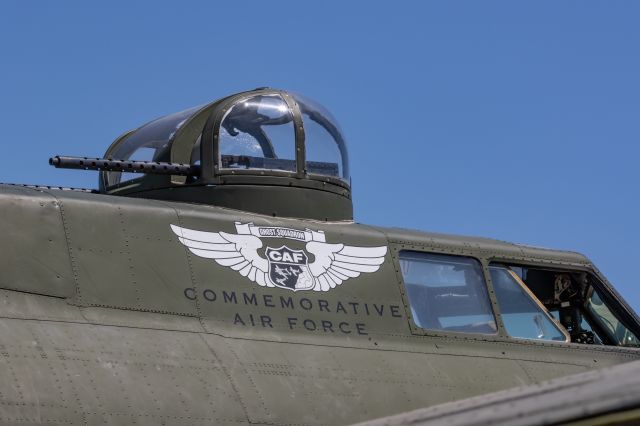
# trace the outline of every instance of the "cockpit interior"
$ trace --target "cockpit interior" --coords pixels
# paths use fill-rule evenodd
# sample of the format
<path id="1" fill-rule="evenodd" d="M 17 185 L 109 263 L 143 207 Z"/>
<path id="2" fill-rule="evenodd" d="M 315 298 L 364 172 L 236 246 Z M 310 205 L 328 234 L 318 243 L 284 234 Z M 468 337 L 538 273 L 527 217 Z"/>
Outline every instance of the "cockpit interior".
<path id="1" fill-rule="evenodd" d="M 630 319 L 623 318 L 609 307 L 616 303 L 611 296 L 607 298 L 601 289 L 603 285 L 595 275 L 584 271 L 576 271 L 558 270 L 536 267 L 506 265 L 501 267 L 510 269 L 523 285 L 540 304 L 554 319 L 570 337 L 570 341 L 575 343 L 620 346 L 640 347 L 640 341 L 637 336 L 625 323 L 633 323 Z"/>

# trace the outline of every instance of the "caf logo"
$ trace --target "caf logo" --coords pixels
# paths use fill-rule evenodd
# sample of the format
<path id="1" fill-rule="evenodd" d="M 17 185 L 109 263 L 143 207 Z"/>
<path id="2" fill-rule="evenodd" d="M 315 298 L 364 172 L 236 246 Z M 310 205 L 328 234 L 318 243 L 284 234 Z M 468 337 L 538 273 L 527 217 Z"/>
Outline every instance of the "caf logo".
<path id="1" fill-rule="evenodd" d="M 313 288 L 314 284 L 313 277 L 308 266 L 308 257 L 303 250 L 292 250 L 285 246 L 275 249 L 268 247 L 265 252 L 269 263 L 269 277 L 272 283 L 279 287 L 290 289 L 295 291 L 300 290 L 309 290 Z"/>
<path id="2" fill-rule="evenodd" d="M 362 273 L 375 273 L 384 262 L 388 246 L 368 247 L 349 246 L 341 243 L 327 243 L 323 231 L 301 230 L 288 228 L 255 226 L 251 223 L 235 222 L 237 234 L 222 232 L 205 232 L 171 225 L 172 231 L 177 235 L 178 239 L 190 252 L 199 257 L 213 260 L 219 265 L 233 269 L 243 276 L 261 286 L 282 288 L 294 291 L 306 290 L 327 291 L 341 284 L 346 280 L 357 277 Z M 264 247 L 263 238 L 277 238 L 306 242 L 304 250 L 295 250 L 283 245 L 278 248 L 267 246 L 264 251 L 260 250 Z M 309 263 L 309 253 L 313 255 L 314 261 Z M 264 253 L 266 258 L 260 256 L 259 251 Z"/>

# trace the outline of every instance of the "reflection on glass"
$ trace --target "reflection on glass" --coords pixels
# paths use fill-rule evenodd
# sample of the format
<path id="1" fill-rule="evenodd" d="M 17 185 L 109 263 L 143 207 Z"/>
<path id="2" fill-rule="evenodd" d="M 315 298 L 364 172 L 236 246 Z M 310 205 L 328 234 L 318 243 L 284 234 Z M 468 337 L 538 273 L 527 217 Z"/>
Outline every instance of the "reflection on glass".
<path id="1" fill-rule="evenodd" d="M 622 346 L 631 346 L 635 347 L 640 346 L 640 341 L 637 336 L 626 327 L 618 319 L 606 305 L 597 291 L 594 289 L 587 303 L 587 307 L 598 323 L 607 330 L 608 330 L 610 335 L 616 340 L 616 343 Z"/>
<path id="2" fill-rule="evenodd" d="M 292 114 L 284 100 L 279 95 L 259 95 L 239 102 L 231 108 L 222 121 L 219 133 L 220 156 L 222 167 L 228 169 L 265 169 L 291 171 L 296 172 L 296 158 L 295 137 Z"/>
<path id="3" fill-rule="evenodd" d="M 401 268 L 414 322 L 417 326 L 425 329 L 472 333 L 495 334 L 497 330 L 487 293 L 480 265 L 476 260 L 470 258 L 417 252 L 401 251 L 400 256 Z"/>
<path id="4" fill-rule="evenodd" d="M 135 161 L 153 161 L 156 153 L 155 149 L 147 147 L 143 147 L 136 150 L 131 156 L 132 159 L 135 159 Z M 121 172 L 120 178 L 120 182 L 123 182 L 141 177 L 143 174 L 137 173 Z"/>
<path id="5" fill-rule="evenodd" d="M 110 153 L 109 157 L 113 159 L 123 160 L 146 161 L 169 161 L 168 155 L 175 135 L 188 119 L 198 112 L 204 106 L 201 105 L 163 117 L 154 120 L 142 126 L 124 138 L 114 151 Z M 118 172 L 106 172 L 107 186 L 112 186 L 133 179 L 142 177 L 142 174 Z"/>
<path id="6" fill-rule="evenodd" d="M 345 181 L 349 182 L 347 149 L 342 133 L 336 121 L 329 111 L 317 103 L 298 94 L 292 94 L 301 111 L 305 134 L 306 168 L 308 173 L 341 178 Z"/>
<path id="7" fill-rule="evenodd" d="M 494 289 L 505 328 L 510 336 L 520 338 L 542 340 L 566 341 L 567 337 L 551 318 L 544 308 L 536 303 L 518 280 L 518 276 L 506 267 L 491 266 L 490 271 Z"/>

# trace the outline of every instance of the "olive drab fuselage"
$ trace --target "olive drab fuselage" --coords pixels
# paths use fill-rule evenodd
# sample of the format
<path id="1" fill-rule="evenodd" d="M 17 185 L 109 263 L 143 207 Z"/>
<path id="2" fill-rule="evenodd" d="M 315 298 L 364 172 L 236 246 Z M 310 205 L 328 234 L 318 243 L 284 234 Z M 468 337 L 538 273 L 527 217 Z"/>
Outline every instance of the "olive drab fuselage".
<path id="1" fill-rule="evenodd" d="M 200 176 L 150 174 L 129 179 L 123 171 L 103 170 L 100 191 L 91 192 L 18 185 L 0 185 L 0 271 L 0 423 L 141 424 L 229 424 L 298 425 L 348 424 L 606 366 L 640 359 L 640 350 L 632 347 L 515 337 L 505 321 L 510 313 L 499 297 L 496 268 L 511 265 L 557 271 L 597 281 L 597 291 L 632 335 L 638 331 L 638 317 L 588 259 L 577 253 L 529 247 L 500 241 L 367 226 L 353 223 L 346 149 L 336 124 L 311 103 L 281 91 L 259 90 L 223 99 L 177 117 L 185 121 L 164 144 L 156 143 L 154 161 L 198 165 Z M 470 299 L 453 288 L 435 296 L 445 310 L 455 301 L 486 297 L 485 318 L 465 327 L 420 318 L 404 253 L 426 253 L 444 259 L 464 257 L 477 273 L 464 275 L 478 283 L 482 291 Z M 104 158 L 132 160 L 143 128 L 119 137 Z M 330 155 L 307 146 L 315 134 L 307 130 L 309 117 L 322 126 L 338 146 Z M 251 134 L 262 155 L 238 152 L 218 140 Z M 290 155 L 281 156 L 271 128 L 263 126 L 286 126 L 291 135 Z M 559 318 L 565 314 L 559 278 L 545 307 L 560 299 Z M 554 318 L 535 315 L 536 326 L 546 334 Z M 262 128 L 252 127 L 248 115 L 259 113 Z M 568 330 L 567 339 L 577 340 L 576 330 Z"/>

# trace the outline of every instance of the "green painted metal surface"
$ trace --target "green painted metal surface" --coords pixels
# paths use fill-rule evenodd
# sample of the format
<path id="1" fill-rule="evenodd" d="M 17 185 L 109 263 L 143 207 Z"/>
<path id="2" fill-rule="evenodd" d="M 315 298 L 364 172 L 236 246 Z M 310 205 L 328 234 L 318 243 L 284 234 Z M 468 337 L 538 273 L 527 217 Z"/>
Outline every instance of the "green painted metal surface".
<path id="1" fill-rule="evenodd" d="M 73 191 L 0 184 L 0 424 L 166 424 L 338 425 L 358 422 L 640 359 L 640 348 L 517 339 L 508 336 L 488 268 L 494 262 L 593 276 L 604 299 L 636 334 L 640 334 L 640 319 L 586 257 L 577 253 L 537 248 L 493 240 L 367 226 L 354 223 L 345 142 L 330 114 L 294 94 L 265 88 L 234 95 L 209 104 L 188 117 L 180 113 L 156 120 L 117 139 L 104 156 L 127 163 L 140 148 L 153 151 L 154 161 L 187 163 L 190 172 L 175 176 L 151 174 L 128 180 L 112 168 L 101 172 L 99 191 Z M 426 330 L 416 326 L 402 275 L 401 251 L 425 252 L 474 258 L 496 320 L 494 334 Z M 289 145 L 294 157 L 237 150 L 248 138 L 257 140 L 263 148 L 271 144 L 268 127 L 290 124 Z M 313 132 L 305 133 L 310 119 L 325 129 L 335 154 L 326 158 L 307 150 L 306 141 L 314 142 Z M 280 99 L 284 111 L 270 109 L 263 99 Z M 241 135 L 230 147 L 221 140 Z"/>
<path id="2" fill-rule="evenodd" d="M 396 256 L 399 250 L 408 249 L 467 255 L 479 259 L 485 267 L 494 258 L 567 268 L 593 268 L 589 260 L 579 254 L 526 247 L 487 239 L 456 237 L 405 230 L 374 228 L 349 222 L 329 222 L 271 217 L 218 207 L 57 190 L 0 186 L 2 250 L 0 309 L 0 423 L 140 424 L 247 424 L 294 425 L 347 424 L 638 359 L 639 349 L 509 339 L 500 323 L 497 336 L 423 331 L 412 325 Z M 262 239 L 266 247 L 304 250 L 305 231 L 323 232 L 326 243 L 363 247 L 388 247 L 383 262 L 375 272 L 361 274 L 328 291 L 295 291 L 278 287 L 263 287 L 234 270 L 192 253 L 180 242 L 170 225 L 213 233 L 238 234 L 238 223 L 265 229 L 288 229 L 302 232 Z"/>

